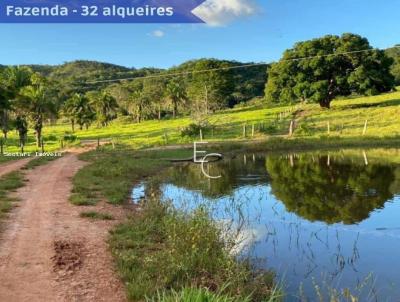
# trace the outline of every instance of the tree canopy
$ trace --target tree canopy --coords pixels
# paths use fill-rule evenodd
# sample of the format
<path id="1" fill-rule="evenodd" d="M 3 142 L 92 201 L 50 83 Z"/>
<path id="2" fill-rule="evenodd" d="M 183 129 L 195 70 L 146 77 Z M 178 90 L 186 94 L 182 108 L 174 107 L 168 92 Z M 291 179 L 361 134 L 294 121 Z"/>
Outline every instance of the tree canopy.
<path id="1" fill-rule="evenodd" d="M 373 95 L 391 90 L 394 86 L 394 79 L 390 71 L 393 60 L 386 55 L 384 51 L 373 49 L 366 38 L 352 34 L 344 34 L 340 36 L 329 35 L 320 38 L 298 43 L 293 48 L 286 51 L 280 61 L 272 66 L 268 72 L 269 78 L 265 91 L 267 101 L 271 103 L 278 103 L 283 102 L 287 103 L 308 101 L 318 103 L 323 107 L 329 108 L 332 100 L 338 96 L 347 96 L 353 94 Z"/>
<path id="2" fill-rule="evenodd" d="M 398 44 L 393 48 L 389 48 L 391 49 L 386 50 L 386 54 L 394 60 L 394 64 L 392 66 L 391 71 L 393 75 L 395 78 L 396 85 L 400 85 L 400 44 Z"/>

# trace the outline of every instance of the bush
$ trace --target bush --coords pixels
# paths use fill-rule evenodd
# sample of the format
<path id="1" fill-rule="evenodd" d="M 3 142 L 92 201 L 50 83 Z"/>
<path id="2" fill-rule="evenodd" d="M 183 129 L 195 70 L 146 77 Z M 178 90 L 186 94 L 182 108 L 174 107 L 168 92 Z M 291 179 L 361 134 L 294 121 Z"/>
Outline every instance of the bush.
<path id="1" fill-rule="evenodd" d="M 208 122 L 201 122 L 199 123 L 193 123 L 188 126 L 182 130 L 181 131 L 181 136 L 184 137 L 199 137 L 200 133 L 200 129 L 202 131 L 203 135 L 208 131 L 210 131 L 213 129 L 212 128 Z"/>
<path id="2" fill-rule="evenodd" d="M 49 136 L 44 136 L 43 139 L 45 141 L 58 141 L 58 140 L 57 136 L 53 135 L 47 135 Z"/>
<path id="3" fill-rule="evenodd" d="M 77 136 L 72 134 L 66 134 L 63 136 L 63 140 L 69 142 L 75 142 L 77 140 Z"/>
<path id="4" fill-rule="evenodd" d="M 306 122 L 302 122 L 304 123 L 301 123 L 296 131 L 296 134 L 307 136 L 310 136 L 312 133 L 310 125 Z"/>

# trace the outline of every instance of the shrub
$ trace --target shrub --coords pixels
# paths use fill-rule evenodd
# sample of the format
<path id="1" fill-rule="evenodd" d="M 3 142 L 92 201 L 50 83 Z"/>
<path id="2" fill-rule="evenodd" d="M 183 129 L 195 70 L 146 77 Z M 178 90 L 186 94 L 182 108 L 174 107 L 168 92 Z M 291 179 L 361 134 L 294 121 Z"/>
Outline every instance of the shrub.
<path id="1" fill-rule="evenodd" d="M 77 136 L 72 134 L 66 134 L 63 136 L 63 140 L 69 142 L 75 142 L 77 140 Z"/>
<path id="2" fill-rule="evenodd" d="M 199 137 L 200 133 L 200 129 L 202 131 L 203 135 L 208 131 L 211 131 L 212 127 L 207 121 L 203 121 L 198 123 L 193 123 L 181 130 L 181 136 L 184 137 Z"/>

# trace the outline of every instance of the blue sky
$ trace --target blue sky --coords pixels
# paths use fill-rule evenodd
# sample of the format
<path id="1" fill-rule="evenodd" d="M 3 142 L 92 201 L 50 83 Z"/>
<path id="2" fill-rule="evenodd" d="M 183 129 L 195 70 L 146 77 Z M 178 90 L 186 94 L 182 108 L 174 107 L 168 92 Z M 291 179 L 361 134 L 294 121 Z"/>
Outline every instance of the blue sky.
<path id="1" fill-rule="evenodd" d="M 209 0 L 216 2 L 215 11 L 208 12 L 210 25 L 106 24 L 0 24 L 0 64 L 57 64 L 77 59 L 97 60 L 132 67 L 168 67 L 179 64 L 189 59 L 209 57 L 242 61 L 269 62 L 278 59 L 284 50 L 290 47 L 297 41 L 305 40 L 328 34 L 340 34 L 344 32 L 352 32 L 366 36 L 374 47 L 385 48 L 400 43 L 400 0 Z"/>

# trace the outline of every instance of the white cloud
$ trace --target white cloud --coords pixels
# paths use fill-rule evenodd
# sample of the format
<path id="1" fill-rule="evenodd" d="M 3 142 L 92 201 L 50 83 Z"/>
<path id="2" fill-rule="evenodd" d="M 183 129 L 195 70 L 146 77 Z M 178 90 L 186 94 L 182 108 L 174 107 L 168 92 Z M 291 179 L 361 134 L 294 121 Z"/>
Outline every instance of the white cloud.
<path id="1" fill-rule="evenodd" d="M 212 26 L 222 26 L 235 20 L 239 18 L 246 17 L 254 15 L 259 12 L 260 8 L 259 7 L 254 0 L 208 0 L 193 11 L 194 14 L 203 20 L 208 24 Z"/>
<path id="2" fill-rule="evenodd" d="M 160 30 L 156 30 L 152 32 L 151 35 L 152 36 L 157 38 L 161 38 L 165 36 L 165 35 L 164 31 Z"/>

